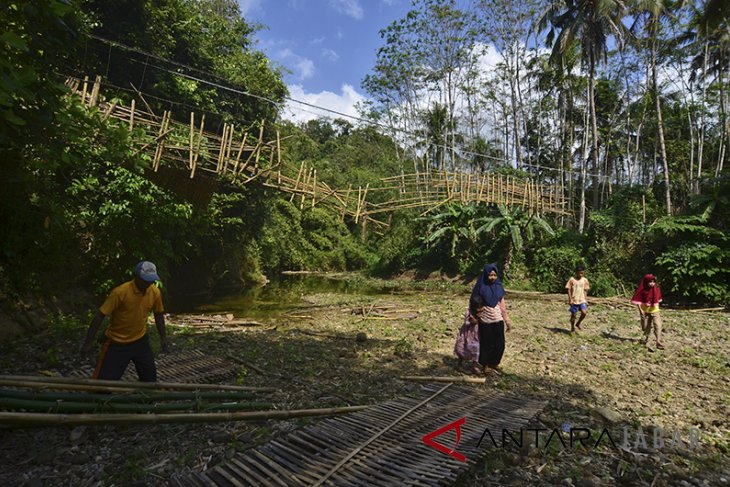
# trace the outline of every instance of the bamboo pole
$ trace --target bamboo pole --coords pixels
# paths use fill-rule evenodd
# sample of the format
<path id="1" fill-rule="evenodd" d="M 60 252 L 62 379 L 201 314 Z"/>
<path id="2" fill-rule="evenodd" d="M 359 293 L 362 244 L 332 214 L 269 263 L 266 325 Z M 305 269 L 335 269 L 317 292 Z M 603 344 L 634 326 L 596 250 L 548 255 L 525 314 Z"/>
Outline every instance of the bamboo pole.
<path id="1" fill-rule="evenodd" d="M 235 177 L 238 171 L 241 156 L 243 152 L 248 135 L 248 133 L 244 132 L 243 136 L 238 152 L 232 171 L 233 176 Z"/>
<path id="2" fill-rule="evenodd" d="M 276 388 L 264 387 L 239 386 L 224 384 L 202 384 L 186 383 L 164 382 L 129 382 L 66 377 L 17 376 L 13 375 L 0 375 L 0 385 L 7 385 L 29 387 L 33 384 L 38 383 L 43 383 L 47 387 L 55 384 L 78 385 L 106 386 L 130 390 L 156 390 L 173 389 L 193 391 L 198 390 L 254 391 L 265 392 L 274 392 Z"/>
<path id="3" fill-rule="evenodd" d="M 47 412 L 52 411 L 58 413 L 93 413 L 99 411 L 105 411 L 125 413 L 139 413 L 162 412 L 190 410 L 204 411 L 209 410 L 229 410 L 256 409 L 270 409 L 274 406 L 270 403 L 243 402 L 229 403 L 205 403 L 197 401 L 174 402 L 146 404 L 115 402 L 89 402 L 38 400 L 7 398 L 0 397 L 0 408 L 9 409 L 18 409 Z"/>
<path id="4" fill-rule="evenodd" d="M 305 167 L 305 160 L 301 160 L 300 167 L 295 181 L 290 199 L 290 202 L 293 202 L 299 183 L 301 177 Z"/>
<path id="5" fill-rule="evenodd" d="M 134 123 L 134 118 L 136 106 L 136 99 L 133 98 L 131 102 L 130 112 L 129 123 L 129 129 L 130 133 L 133 129 Z"/>
<path id="6" fill-rule="evenodd" d="M 530 201 L 530 181 L 526 178 L 523 189 L 522 202 L 521 207 L 523 208 L 531 206 Z"/>
<path id="7" fill-rule="evenodd" d="M 465 376 L 402 376 L 401 380 L 416 381 L 443 382 L 449 382 L 454 383 L 454 382 L 477 383 L 486 383 L 486 378 L 471 377 Z"/>
<path id="8" fill-rule="evenodd" d="M 160 126 L 160 136 L 158 136 L 158 140 L 155 155 L 153 162 L 153 168 L 156 173 L 159 169 L 160 163 L 164 149 L 164 138 L 161 134 L 166 133 L 169 122 L 171 113 L 168 111 L 163 111 L 163 117 L 162 122 Z"/>
<path id="9" fill-rule="evenodd" d="M 204 423 L 272 419 L 285 419 L 299 417 L 324 416 L 354 412 L 368 408 L 370 406 L 352 406 L 346 407 L 319 409 L 258 411 L 211 413 L 182 413 L 160 414 L 78 414 L 72 415 L 64 414 L 0 412 L 0 425 L 22 427 L 91 425 L 186 423 Z"/>
<path id="10" fill-rule="evenodd" d="M 235 176 L 234 174 L 234 179 L 246 169 L 251 160 L 254 156 L 260 149 L 260 141 L 259 141 L 256 146 L 255 146 L 247 158 L 241 166 L 239 170 Z"/>
<path id="11" fill-rule="evenodd" d="M 277 151 L 277 166 L 279 167 L 277 179 L 277 184 L 281 186 L 281 154 L 280 133 L 278 129 L 277 129 L 276 133 Z"/>
<path id="12" fill-rule="evenodd" d="M 316 169 L 314 169 L 313 176 L 312 196 L 312 200 L 311 207 L 314 208 L 315 204 L 316 193 L 317 183 L 317 174 Z"/>
<path id="13" fill-rule="evenodd" d="M 86 99 L 87 92 L 88 88 L 88 83 L 89 79 L 88 75 L 84 77 L 82 96 L 81 94 L 82 101 L 85 105 L 87 104 Z"/>
<path id="14" fill-rule="evenodd" d="M 95 106 L 98 100 L 100 90 L 101 80 L 101 76 L 97 75 L 95 79 L 90 98 L 89 105 L 91 107 Z"/>
<path id="15" fill-rule="evenodd" d="M 315 167 L 310 167 L 303 180 L 302 189 L 300 195 L 300 204 L 299 206 L 301 211 L 303 209 L 304 203 L 308 189 L 309 184 Z"/>
<path id="16" fill-rule="evenodd" d="M 252 399 L 256 398 L 256 394 L 248 391 L 147 391 L 112 395 L 108 394 L 88 392 L 56 392 L 16 390 L 2 389 L 0 393 L 0 398 L 9 398 L 46 401 L 71 400 L 82 402 L 96 401 L 133 403 L 159 401 L 182 400 L 231 400 Z"/>
<path id="17" fill-rule="evenodd" d="M 197 163 L 199 157 L 201 144 L 203 139 L 205 117 L 204 113 L 201 118 L 201 123 L 200 128 L 198 134 L 198 139 L 195 150 L 195 153 L 191 170 L 190 178 L 193 179 L 196 171 Z"/>
<path id="18" fill-rule="evenodd" d="M 359 185 L 358 190 L 357 203 L 355 215 L 355 223 L 357 224 L 359 220 L 361 199 L 362 187 L 360 186 Z"/>
<path id="19" fill-rule="evenodd" d="M 192 110 L 190 113 L 190 122 L 189 145 L 189 165 L 188 170 L 189 168 L 192 172 L 194 160 L 194 140 L 195 132 L 194 113 Z"/>
<path id="20" fill-rule="evenodd" d="M 259 138 L 257 146 L 259 149 L 256 154 L 254 169 L 254 173 L 258 170 L 259 164 L 260 153 L 263 142 L 264 124 L 264 123 L 263 119 L 260 128 Z"/>
<path id="21" fill-rule="evenodd" d="M 348 206 L 350 194 L 352 189 L 352 185 L 350 184 L 349 183 L 348 188 L 345 197 L 340 220 L 343 221 L 346 213 L 348 210 Z"/>
<path id="22" fill-rule="evenodd" d="M 223 131 L 220 141 L 216 167 L 216 173 L 220 174 L 222 163 L 225 153 L 225 144 L 227 139 L 228 129 L 228 124 L 224 122 Z"/>
<path id="23" fill-rule="evenodd" d="M 108 105 L 103 115 L 102 120 L 107 120 L 111 115 L 114 110 L 117 106 L 117 102 L 115 99 L 113 102 Z"/>
<path id="24" fill-rule="evenodd" d="M 222 173 L 225 174 L 230 160 L 230 156 L 231 148 L 233 144 L 233 137 L 235 133 L 235 127 L 232 123 L 227 143 L 226 154 L 224 158 L 223 168 L 222 169 Z"/>

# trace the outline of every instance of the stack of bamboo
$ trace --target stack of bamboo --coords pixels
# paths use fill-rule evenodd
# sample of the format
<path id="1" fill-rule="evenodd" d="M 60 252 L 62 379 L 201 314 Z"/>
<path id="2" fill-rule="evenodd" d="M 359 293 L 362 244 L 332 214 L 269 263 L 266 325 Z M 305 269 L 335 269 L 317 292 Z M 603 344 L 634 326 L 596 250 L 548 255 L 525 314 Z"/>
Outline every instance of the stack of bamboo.
<path id="1" fill-rule="evenodd" d="M 57 377 L 13 376 L 0 376 L 0 385 L 16 387 L 0 389 L 0 409 L 60 413 L 85 413 L 112 412 L 139 413 L 181 411 L 225 411 L 269 409 L 274 406 L 269 402 L 257 402 L 255 392 L 270 392 L 276 389 L 221 385 L 168 383 L 133 383 Z"/>
<path id="2" fill-rule="evenodd" d="M 276 388 L 209 384 L 165 383 L 134 383 L 62 377 L 48 377 L 0 375 L 0 426 L 19 427 L 64 425 L 107 424 L 182 423 L 270 419 L 335 414 L 363 409 L 359 406 L 352 407 L 286 411 L 274 410 L 273 403 L 256 401 L 257 394 L 275 392 Z"/>

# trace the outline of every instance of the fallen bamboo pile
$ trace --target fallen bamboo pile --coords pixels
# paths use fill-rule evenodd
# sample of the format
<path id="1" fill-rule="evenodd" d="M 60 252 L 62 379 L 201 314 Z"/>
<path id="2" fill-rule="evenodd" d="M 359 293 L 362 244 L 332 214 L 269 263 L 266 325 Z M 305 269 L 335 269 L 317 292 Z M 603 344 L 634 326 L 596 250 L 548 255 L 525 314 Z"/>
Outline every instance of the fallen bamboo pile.
<path id="1" fill-rule="evenodd" d="M 224 384 L 204 384 L 161 382 L 127 382 L 108 380 L 87 379 L 66 377 L 24 376 L 0 375 L 0 385 L 11 386 L 17 386 L 42 389 L 73 389 L 78 386 L 78 390 L 87 387 L 111 388 L 119 390 L 133 391 L 146 390 L 163 390 L 167 389 L 193 391 L 203 390 L 236 391 L 275 392 L 276 388 L 264 387 L 240 386 Z"/>
<path id="2" fill-rule="evenodd" d="M 359 315 L 364 317 L 364 319 L 385 320 L 411 320 L 419 317 L 419 312 L 411 309 L 402 309 L 401 305 L 395 304 L 373 304 L 370 306 L 359 306 L 351 308 L 347 311 L 354 315 Z"/>
<path id="3" fill-rule="evenodd" d="M 366 406 L 286 411 L 276 410 L 273 402 L 256 400 L 258 394 L 277 391 L 275 388 L 209 384 L 125 382 L 61 377 L 21 376 L 0 375 L 0 402 L 0 426 L 22 427 L 59 425 L 177 423 L 212 422 L 271 419 L 326 415 L 357 411 Z"/>
<path id="4" fill-rule="evenodd" d="M 96 425 L 184 423 L 202 423 L 280 419 L 286 419 L 300 417 L 325 416 L 349 413 L 365 409 L 369 406 L 352 406 L 346 407 L 319 409 L 250 411 L 241 412 L 203 413 L 140 414 L 63 414 L 0 412 L 0 426 L 21 427 Z"/>
<path id="5" fill-rule="evenodd" d="M 194 331 L 237 331 L 250 327 L 265 326 L 265 324 L 248 318 L 240 318 L 236 319 L 233 314 L 219 315 L 199 315 L 178 315 L 172 316 L 168 324 L 174 327 L 190 329 Z"/>
<path id="6" fill-rule="evenodd" d="M 0 389 L 0 409 L 16 411 L 55 413 L 96 413 L 100 412 L 135 413 L 167 412 L 174 411 L 219 411 L 262 410 L 274 408 L 272 402 L 257 402 L 254 392 L 273 392 L 273 388 L 257 388 L 209 384 L 153 383 L 123 383 L 119 381 L 105 381 L 59 377 L 13 376 L 0 376 L 0 385 L 29 389 L 31 391 L 5 388 Z M 57 389 L 73 392 L 57 392 Z"/>

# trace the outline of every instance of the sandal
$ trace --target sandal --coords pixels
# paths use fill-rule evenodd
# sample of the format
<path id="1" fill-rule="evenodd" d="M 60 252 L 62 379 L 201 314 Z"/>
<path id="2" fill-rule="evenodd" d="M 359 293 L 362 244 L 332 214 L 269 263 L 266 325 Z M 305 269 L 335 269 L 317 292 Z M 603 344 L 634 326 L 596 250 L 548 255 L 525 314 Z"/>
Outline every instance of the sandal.
<path id="1" fill-rule="evenodd" d="M 664 350 L 665 348 L 664 344 L 660 343 L 657 343 L 656 346 L 656 348 L 660 350 Z"/>

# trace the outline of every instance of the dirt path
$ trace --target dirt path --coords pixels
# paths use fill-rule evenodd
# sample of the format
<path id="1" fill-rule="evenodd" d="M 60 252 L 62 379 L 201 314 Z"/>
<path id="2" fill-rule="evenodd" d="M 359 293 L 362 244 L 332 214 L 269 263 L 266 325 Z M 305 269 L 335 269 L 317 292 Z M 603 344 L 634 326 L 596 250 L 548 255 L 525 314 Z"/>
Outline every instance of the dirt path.
<path id="1" fill-rule="evenodd" d="M 582 334 L 570 336 L 567 311 L 563 296 L 535 299 L 518 293 L 507 300 L 514 328 L 508 335 L 503 375 L 490 375 L 483 387 L 549 400 L 549 405 L 534 424 L 543 429 L 584 428 L 596 434 L 607 427 L 619 444 L 624 426 L 629 433 L 628 449 L 616 448 L 609 444 L 563 447 L 558 441 L 532 446 L 495 448 L 481 466 L 460 482 L 464 485 L 730 485 L 730 322 L 729 315 L 663 310 L 667 350 L 651 352 L 639 344 L 638 314 L 621 303 L 606 301 L 592 305 Z M 404 375 L 460 375 L 451 359 L 454 340 L 468 298 L 462 287 L 360 297 L 331 294 L 304 295 L 308 305 L 289 313 L 289 318 L 226 330 L 203 330 L 171 316 L 174 347 L 172 354 L 195 348 L 219 356 L 231 355 L 254 367 L 242 366 L 238 381 L 250 385 L 275 385 L 282 390 L 273 397 L 278 409 L 376 403 L 417 391 L 419 384 L 398 379 Z M 0 484 L 5 485 L 164 485 L 171 474 L 203 470 L 243 450 L 314 420 L 298 420 L 249 423 L 76 428 L 0 431 Z M 18 341 L 2 349 L 1 373 L 32 373 L 49 368 L 64 375 L 81 364 L 74 354 L 84 332 L 81 328 Z M 652 433 L 678 431 L 680 443 L 653 450 Z M 689 436 L 694 427 L 701 433 L 699 447 L 690 450 Z M 638 427 L 646 434 L 647 446 L 640 444 Z"/>

